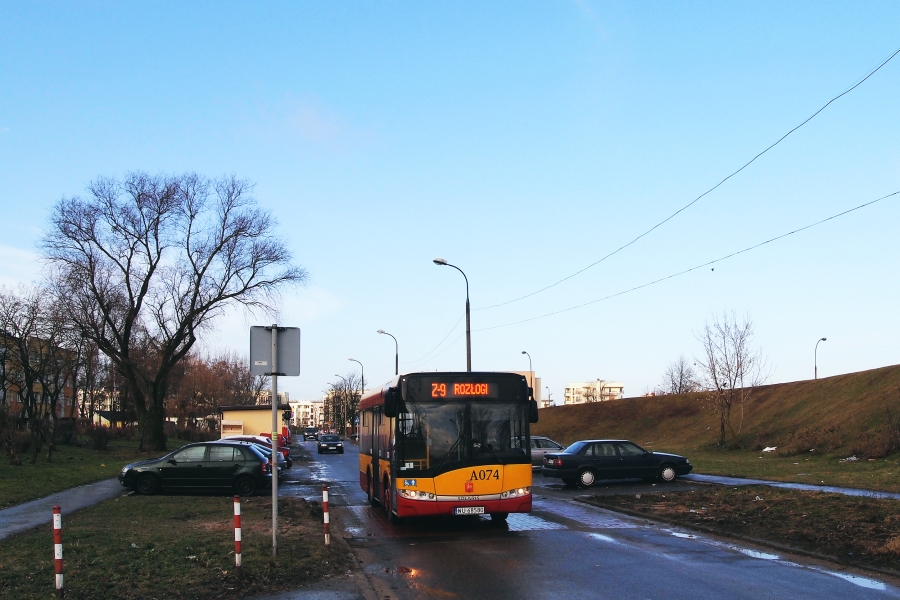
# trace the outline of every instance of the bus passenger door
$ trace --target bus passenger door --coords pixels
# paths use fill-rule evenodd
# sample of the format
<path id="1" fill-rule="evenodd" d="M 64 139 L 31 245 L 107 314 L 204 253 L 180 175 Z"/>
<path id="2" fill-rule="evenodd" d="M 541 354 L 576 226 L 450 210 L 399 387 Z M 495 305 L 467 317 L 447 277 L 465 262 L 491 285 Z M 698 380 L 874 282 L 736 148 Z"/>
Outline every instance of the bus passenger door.
<path id="1" fill-rule="evenodd" d="M 384 446 L 382 438 L 382 429 L 381 424 L 383 419 L 382 406 L 376 406 L 372 413 L 371 444 L 370 450 L 372 458 L 372 473 L 371 494 L 374 499 L 381 500 L 381 488 L 380 461 L 383 457 L 384 451 Z"/>

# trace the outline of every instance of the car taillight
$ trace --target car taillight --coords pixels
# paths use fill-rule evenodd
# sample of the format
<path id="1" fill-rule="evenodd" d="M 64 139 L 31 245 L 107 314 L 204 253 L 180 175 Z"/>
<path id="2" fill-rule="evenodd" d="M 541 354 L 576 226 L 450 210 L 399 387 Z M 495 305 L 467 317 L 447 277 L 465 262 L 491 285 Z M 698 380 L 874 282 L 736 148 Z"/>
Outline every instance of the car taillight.
<path id="1" fill-rule="evenodd" d="M 548 466 L 555 467 L 561 467 L 562 465 L 562 459 L 558 458 L 546 458 L 545 461 L 546 462 Z"/>
<path id="2" fill-rule="evenodd" d="M 260 470 L 263 475 L 267 474 L 271 472 L 271 466 L 267 463 L 269 462 L 260 462 Z"/>

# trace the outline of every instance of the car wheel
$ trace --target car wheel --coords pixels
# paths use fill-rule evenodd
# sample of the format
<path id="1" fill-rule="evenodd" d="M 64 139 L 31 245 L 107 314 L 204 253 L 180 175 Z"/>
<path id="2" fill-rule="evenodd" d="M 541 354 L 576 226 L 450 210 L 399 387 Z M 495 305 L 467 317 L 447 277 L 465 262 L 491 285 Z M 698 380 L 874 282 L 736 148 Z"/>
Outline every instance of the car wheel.
<path id="1" fill-rule="evenodd" d="M 242 496 L 249 496 L 253 494 L 256 488 L 256 483 L 253 478 L 244 476 L 246 477 L 241 477 L 234 483 L 234 490 L 237 495 Z"/>
<path id="2" fill-rule="evenodd" d="M 563 483 L 568 486 L 575 486 L 579 483 L 577 479 L 567 478 L 562 478 Z"/>
<path id="3" fill-rule="evenodd" d="M 508 513 L 502 512 L 504 513 L 490 513 L 491 521 L 499 524 L 506 522 L 508 517 Z"/>
<path id="4" fill-rule="evenodd" d="M 669 464 L 660 466 L 659 479 L 663 482 L 669 483 L 674 481 L 677 475 L 674 466 Z"/>
<path id="5" fill-rule="evenodd" d="M 585 487 L 591 487 L 595 483 L 596 479 L 594 472 L 589 469 L 583 469 L 579 474 L 578 483 Z"/>
<path id="6" fill-rule="evenodd" d="M 158 480 L 153 475 L 147 474 L 142 474 L 137 479 L 135 488 L 138 493 L 144 495 L 151 495 L 157 492 L 158 488 Z"/>

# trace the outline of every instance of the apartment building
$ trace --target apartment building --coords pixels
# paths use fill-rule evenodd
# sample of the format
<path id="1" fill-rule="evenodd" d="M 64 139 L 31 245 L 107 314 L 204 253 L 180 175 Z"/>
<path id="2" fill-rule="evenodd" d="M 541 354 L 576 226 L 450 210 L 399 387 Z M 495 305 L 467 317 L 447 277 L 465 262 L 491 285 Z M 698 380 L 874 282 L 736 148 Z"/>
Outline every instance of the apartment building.
<path id="1" fill-rule="evenodd" d="M 565 388 L 564 405 L 615 400 L 624 398 L 624 385 L 622 382 L 597 379 L 594 381 L 569 383 Z"/>

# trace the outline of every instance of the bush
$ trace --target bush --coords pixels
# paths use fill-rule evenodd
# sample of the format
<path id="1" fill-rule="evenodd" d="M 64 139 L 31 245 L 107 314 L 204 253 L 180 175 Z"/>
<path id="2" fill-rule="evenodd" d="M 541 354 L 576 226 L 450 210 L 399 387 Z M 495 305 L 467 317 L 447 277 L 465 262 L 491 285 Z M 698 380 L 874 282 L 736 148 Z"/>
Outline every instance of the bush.
<path id="1" fill-rule="evenodd" d="M 96 450 L 106 450 L 112 438 L 112 435 L 108 427 L 100 425 L 93 425 L 85 431 L 85 435 L 91 440 L 92 448 Z"/>
<path id="2" fill-rule="evenodd" d="M 59 420 L 59 421 L 54 432 L 54 439 L 60 441 L 66 445 L 73 445 L 76 441 L 76 434 L 77 432 L 75 420 L 69 418 L 65 418 Z"/>
<path id="3" fill-rule="evenodd" d="M 32 437 L 28 431 L 14 431 L 12 437 L 13 445 L 17 454 L 26 454 L 32 449 L 33 443 Z"/>
<path id="4" fill-rule="evenodd" d="M 175 429 L 175 437 L 178 439 L 190 442 L 203 442 L 218 439 L 217 433 L 218 432 L 187 427 L 180 427 Z"/>

